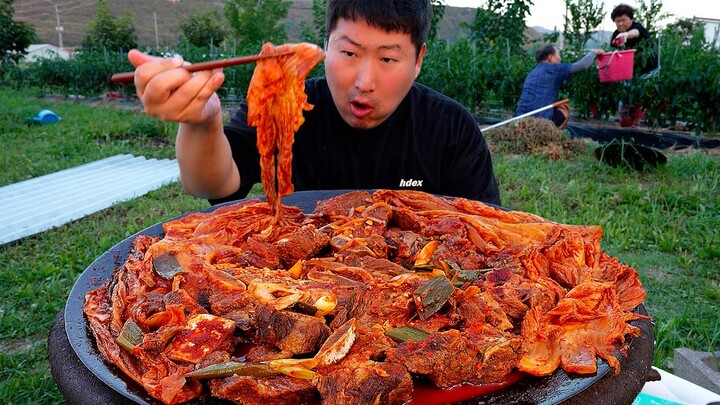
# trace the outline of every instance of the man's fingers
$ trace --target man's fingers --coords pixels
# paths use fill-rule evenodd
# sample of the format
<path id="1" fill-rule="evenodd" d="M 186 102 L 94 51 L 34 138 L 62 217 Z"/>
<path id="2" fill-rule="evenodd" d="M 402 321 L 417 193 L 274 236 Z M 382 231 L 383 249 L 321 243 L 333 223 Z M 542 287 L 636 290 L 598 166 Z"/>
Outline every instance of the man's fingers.
<path id="1" fill-rule="evenodd" d="M 222 84 L 224 80 L 224 75 L 221 69 L 191 73 L 180 67 L 190 65 L 180 57 L 168 58 L 155 57 L 132 49 L 128 54 L 128 59 L 132 65 L 136 67 L 134 74 L 134 80 L 137 93 L 145 108 L 146 113 L 167 121 L 195 123 L 205 122 L 210 116 L 214 116 L 219 111 L 219 102 L 209 102 L 215 92 Z"/>
<path id="2" fill-rule="evenodd" d="M 154 105 L 161 104 L 165 102 L 173 92 L 182 87 L 188 85 L 192 75 L 184 69 L 172 69 L 159 72 L 152 76 L 152 79 L 147 82 L 141 96 L 145 104 Z M 146 72 L 141 72 L 139 67 L 136 73 L 136 82 L 143 82 L 143 76 Z M 140 88 L 138 92 L 140 95 Z"/>
<path id="3" fill-rule="evenodd" d="M 177 97 L 189 99 L 201 99 L 206 100 L 221 86 L 224 79 L 224 76 L 221 69 L 217 69 L 212 71 L 202 71 L 194 73 L 191 79 L 187 81 L 187 83 L 172 94 L 172 97 Z"/>
<path id="4" fill-rule="evenodd" d="M 210 115 L 206 108 L 207 102 L 222 83 L 224 78 L 222 72 L 203 71 L 192 74 L 179 69 L 161 73 L 162 80 L 152 80 L 146 89 L 143 102 L 147 113 L 167 121 L 197 123 L 203 122 Z"/>
<path id="5" fill-rule="evenodd" d="M 158 76 L 181 66 L 185 63 L 181 57 L 165 58 L 160 58 L 142 54 L 138 57 L 134 52 L 132 57 L 141 64 L 136 66 L 134 81 L 137 92 L 140 97 L 144 97 L 143 96 L 149 83 Z M 187 72 L 183 70 L 178 70 L 179 74 L 187 76 Z M 129 52 L 128 56 L 129 60 L 131 56 Z"/>
<path id="6" fill-rule="evenodd" d="M 128 59 L 131 64 L 135 67 L 137 67 L 149 61 L 152 57 L 137 50 L 138 49 L 133 49 L 128 52 Z"/>
<path id="7" fill-rule="evenodd" d="M 213 71 L 197 72 L 188 83 L 175 91 L 169 98 L 168 102 L 174 105 L 185 105 L 185 107 L 179 115 L 181 122 L 197 123 L 206 121 L 215 111 L 208 111 L 208 101 L 222 84 L 224 80 L 224 75 L 221 68 Z"/>

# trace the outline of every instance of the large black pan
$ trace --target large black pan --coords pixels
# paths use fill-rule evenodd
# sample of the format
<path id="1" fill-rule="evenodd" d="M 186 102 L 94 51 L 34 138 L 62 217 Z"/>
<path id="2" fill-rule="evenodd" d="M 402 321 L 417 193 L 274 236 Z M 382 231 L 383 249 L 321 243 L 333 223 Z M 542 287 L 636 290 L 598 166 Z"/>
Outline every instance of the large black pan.
<path id="1" fill-rule="evenodd" d="M 59 317 L 50 337 L 50 358 L 54 378 L 64 396 L 95 404 L 99 398 L 116 396 L 126 402 L 144 404 L 159 404 L 160 402 L 148 396 L 142 388 L 113 365 L 107 362 L 100 356 L 82 310 L 85 294 L 89 291 L 100 287 L 125 260 L 129 252 L 132 241 L 139 235 L 162 236 L 162 224 L 156 224 L 124 240 L 96 259 L 79 277 L 70 293 L 64 312 Z M 567 401 L 588 405 L 594 403 L 630 403 L 641 389 L 651 364 L 653 352 L 653 334 L 649 321 L 636 321 L 635 325 L 640 326 L 644 334 L 631 342 L 627 358 L 621 358 L 622 369 L 620 375 L 615 376 L 606 362 L 599 360 L 597 373 L 589 376 L 572 376 L 559 369 L 551 375 L 543 378 L 527 377 L 516 384 L 501 391 L 471 401 L 466 404 L 552 404 Z M 296 193 L 283 199 L 283 204 L 294 205 L 308 213 L 314 211 L 316 201 L 337 195 L 346 191 L 313 191 Z M 88 383 L 96 378 L 105 383 L 94 386 Z M 77 358 L 66 351 L 71 346 Z M 78 360 L 82 363 L 79 368 L 72 365 Z M 193 404 L 208 403 L 204 399 Z M 66 333 L 66 337 L 61 334 L 62 328 Z M 211 211 L 216 207 L 209 207 L 206 211 Z"/>

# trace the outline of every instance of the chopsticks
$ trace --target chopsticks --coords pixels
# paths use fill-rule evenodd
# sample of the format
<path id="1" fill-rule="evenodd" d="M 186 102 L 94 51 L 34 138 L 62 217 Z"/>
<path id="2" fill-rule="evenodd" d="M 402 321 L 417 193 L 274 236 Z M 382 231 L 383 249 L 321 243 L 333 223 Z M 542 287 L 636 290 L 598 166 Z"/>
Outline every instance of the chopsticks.
<path id="1" fill-rule="evenodd" d="M 189 72 L 195 72 L 204 70 L 208 70 L 255 62 L 264 59 L 274 57 L 284 56 L 294 54 L 290 51 L 282 52 L 266 54 L 260 54 L 210 61 L 201 62 L 185 66 L 183 67 Z M 111 76 L 110 81 L 114 83 L 133 83 L 135 71 L 128 71 L 130 72 L 116 73 Z"/>

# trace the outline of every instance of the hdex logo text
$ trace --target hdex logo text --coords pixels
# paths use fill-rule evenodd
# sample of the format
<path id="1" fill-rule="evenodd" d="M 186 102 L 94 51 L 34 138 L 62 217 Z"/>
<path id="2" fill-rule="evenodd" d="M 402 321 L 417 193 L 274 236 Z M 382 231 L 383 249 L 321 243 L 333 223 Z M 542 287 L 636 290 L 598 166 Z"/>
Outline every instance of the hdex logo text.
<path id="1" fill-rule="evenodd" d="M 418 180 L 410 179 L 406 180 L 401 178 L 400 182 L 399 187 L 420 187 L 422 186 L 423 180 Z"/>

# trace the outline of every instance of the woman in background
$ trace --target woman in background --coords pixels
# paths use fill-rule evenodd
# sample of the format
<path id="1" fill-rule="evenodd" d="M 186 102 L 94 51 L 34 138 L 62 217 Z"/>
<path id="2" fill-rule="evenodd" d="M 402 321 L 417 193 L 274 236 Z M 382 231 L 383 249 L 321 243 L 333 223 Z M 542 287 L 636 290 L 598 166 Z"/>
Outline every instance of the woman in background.
<path id="1" fill-rule="evenodd" d="M 658 54 L 655 50 L 653 43 L 647 30 L 642 25 L 634 20 L 634 10 L 631 6 L 624 4 L 620 4 L 613 9 L 611 13 L 611 19 L 616 24 L 616 29 L 613 33 L 611 39 L 611 46 L 618 48 L 629 49 L 636 49 L 635 60 L 639 67 L 636 71 L 642 75 L 650 72 L 654 70 L 658 67 Z M 645 111 L 640 107 L 629 105 L 628 106 L 620 107 L 618 112 L 621 126 L 639 126 L 641 121 L 645 116 Z"/>

